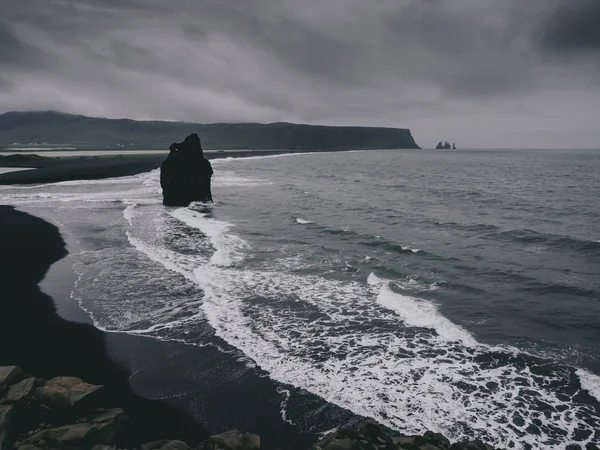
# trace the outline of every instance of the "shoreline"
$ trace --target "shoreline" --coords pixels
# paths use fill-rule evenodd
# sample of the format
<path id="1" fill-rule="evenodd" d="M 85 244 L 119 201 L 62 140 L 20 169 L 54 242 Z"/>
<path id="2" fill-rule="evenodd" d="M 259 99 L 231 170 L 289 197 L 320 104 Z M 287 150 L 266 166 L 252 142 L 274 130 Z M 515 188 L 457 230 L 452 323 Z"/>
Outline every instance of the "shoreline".
<path id="1" fill-rule="evenodd" d="M 203 348 L 118 332 L 106 332 L 93 328 L 103 336 L 106 354 L 111 361 L 125 370 L 130 391 L 147 398 L 169 399 L 168 403 L 192 416 L 197 425 L 200 421 L 204 425 L 215 416 L 226 417 L 229 423 L 210 426 L 211 431 L 218 432 L 235 427 L 265 437 L 263 450 L 281 447 L 292 449 L 308 448 L 308 444 L 314 441 L 315 434 L 305 436 L 305 444 L 297 444 L 296 440 L 285 440 L 302 433 L 284 426 L 276 431 L 272 427 L 274 423 L 281 425 L 282 419 L 279 415 L 278 404 L 274 405 L 272 401 L 261 401 L 261 397 L 271 395 L 277 384 L 267 380 L 269 375 L 245 366 L 244 362 L 236 365 L 241 372 L 224 381 L 218 377 L 235 365 L 231 360 L 235 355 L 225 355 L 211 347 Z M 69 250 L 73 255 L 78 248 L 72 246 L 66 228 L 52 226 L 47 222 L 56 222 L 52 212 L 45 208 L 34 209 L 30 212 L 9 208 L 19 213 L 32 216 L 62 234 L 62 260 L 59 254 L 54 261 L 47 264 L 46 269 L 57 270 L 56 274 L 50 275 L 48 270 L 42 275 L 43 283 L 51 287 L 41 289 L 52 298 L 57 315 L 70 322 L 90 322 L 88 315 L 65 293 L 73 285 L 61 286 L 56 280 L 72 269 L 68 256 L 63 253 Z M 346 416 L 337 420 L 337 424 L 344 426 L 352 421 L 352 415 L 346 411 Z M 42 256 L 53 251 L 44 252 L 45 245 L 54 242 L 51 240 L 35 252 L 35 256 Z M 210 378 L 197 371 L 212 371 L 213 366 L 217 368 Z M 3 265 L 9 268 L 7 279 L 12 277 L 8 261 L 4 260 Z M 5 223 L 2 209 L 7 207 L 0 207 L 0 223 Z M 264 420 L 260 416 L 268 409 L 270 417 Z M 74 314 L 72 318 L 66 318 L 70 308 Z M 21 257 L 30 262 L 26 251 Z M 19 263 L 18 266 L 26 273 L 25 266 Z M 2 247 L 3 255 L 10 254 Z M 18 253 L 18 245 L 14 244 L 14 250 Z M 70 371 L 61 375 L 74 375 Z M 169 438 L 182 436 L 170 434 Z M 39 234 L 28 232 L 27 236 Z M 91 378 L 81 375 L 87 381 Z M 7 362 L 0 360 L 0 365 Z M 277 398 L 274 394 L 270 400 Z"/>
<path id="2" fill-rule="evenodd" d="M 338 424 L 336 428 L 305 433 L 279 416 L 281 404 L 269 402 L 268 389 L 279 391 L 265 373 L 256 373 L 237 359 L 239 365 L 246 367 L 244 373 L 229 373 L 229 379 L 223 380 L 218 371 L 227 357 L 213 348 L 222 360 L 220 365 L 206 359 L 205 348 L 118 333 L 103 332 L 88 323 L 67 320 L 58 313 L 70 299 L 56 300 L 41 290 L 61 291 L 55 280 L 47 280 L 50 270 L 60 270 L 56 263 L 67 264 L 68 244 L 57 227 L 38 217 L 2 204 L 0 208 L 0 221 L 4 226 L 0 239 L 0 279 L 6 294 L 0 302 L 0 339 L 12 345 L 0 347 L 0 367 L 18 366 L 35 379 L 36 385 L 52 382 L 55 377 L 76 377 L 94 385 L 107 386 L 107 396 L 102 409 L 94 412 L 101 415 L 123 410 L 128 418 L 119 431 L 118 447 L 167 449 L 216 448 L 211 444 L 232 433 L 242 436 L 257 435 L 259 444 L 242 448 L 268 450 L 376 450 L 495 450 L 481 441 L 452 443 L 443 436 L 432 432 L 411 436 L 396 433 L 370 419 L 357 416 L 325 402 L 316 408 L 324 417 L 330 408 L 328 422 Z M 81 448 L 62 439 L 53 421 L 35 425 L 40 418 L 21 402 L 11 406 L 10 397 L 17 386 L 0 382 L 0 394 L 10 387 L 8 396 L 0 397 L 2 426 L 13 427 L 5 411 L 19 413 L 30 425 L 14 420 L 22 439 L 54 444 L 54 448 Z M 228 418 L 229 423 L 210 431 L 200 422 L 214 414 Z M 5 444 L 15 439 L 10 429 L 0 428 L 0 441 Z M 185 408 L 186 399 L 201 407 L 202 416 Z M 208 369 L 208 377 L 194 377 L 203 366 Z M 232 445 L 218 448 L 236 450 L 246 437 Z M 186 395 L 177 395 L 171 389 L 190 390 Z M 32 401 L 38 401 L 37 394 L 27 394 Z M 88 426 L 79 422 L 64 427 Z M 309 393 L 301 391 L 300 396 L 311 397 Z M 218 405 L 225 406 L 224 410 L 215 410 Z M 18 444 L 14 448 L 31 448 Z M 140 374 L 150 378 L 139 380 Z M 83 420 L 95 420 L 89 415 Z"/>
<path id="3" fill-rule="evenodd" d="M 191 417 L 162 402 L 145 399 L 133 392 L 128 381 L 128 373 L 122 363 L 115 362 L 109 357 L 105 334 L 89 324 L 68 321 L 58 315 L 54 300 L 40 289 L 39 285 L 53 264 L 64 259 L 68 255 L 65 244 L 57 228 L 44 220 L 20 211 L 11 206 L 1 205 L 0 210 L 0 221 L 3 225 L 3 232 L 0 236 L 0 282 L 3 286 L 3 299 L 0 303 L 0 340 L 11 344 L 0 346 L 0 366 L 17 365 L 33 375 L 44 378 L 67 375 L 82 378 L 96 384 L 106 385 L 123 406 L 131 412 L 131 421 L 126 433 L 134 441 L 147 441 L 164 438 L 174 434 L 184 436 L 191 442 L 196 442 L 208 437 L 208 432 L 193 421 Z"/>
<path id="4" fill-rule="evenodd" d="M 67 231 L 49 223 L 54 221 L 47 213 L 27 208 L 22 211 L 11 206 L 0 206 L 0 221 L 3 225 L 3 232 L 0 236 L 0 282 L 7 286 L 11 278 L 15 281 L 5 291 L 4 300 L 0 301 L 0 339 L 14 341 L 17 345 L 0 347 L 0 366 L 15 365 L 38 377 L 75 376 L 94 384 L 106 385 L 120 399 L 119 403 L 132 417 L 127 434 L 138 443 L 161 439 L 180 439 L 192 445 L 212 435 L 236 428 L 260 435 L 264 450 L 274 450 L 283 446 L 292 450 L 306 449 L 317 440 L 320 430 L 305 432 L 281 418 L 282 396 L 278 386 L 263 373 L 255 371 L 234 355 L 225 353 L 214 347 L 198 347 L 176 342 L 161 341 L 150 337 L 103 331 L 95 327 L 91 319 L 69 295 L 77 275 L 73 272 L 68 250 L 77 251 L 74 239 Z M 352 414 L 332 405 L 319 414 L 325 420 L 347 423 Z M 16 262 L 10 255 L 20 255 Z M 12 272 L 5 268 L 14 267 Z"/>
<path id="5" fill-rule="evenodd" d="M 40 156 L 35 154 L 21 154 L 5 156 L 0 156 L 0 167 L 36 169 L 4 173 L 0 173 L 0 185 L 50 183 L 57 182 L 83 180 L 91 180 L 134 175 L 154 170 L 159 168 L 168 155 L 168 151 L 160 154 L 115 155 L 92 156 L 83 154 L 75 156 L 59 157 Z M 294 154 L 343 152 L 361 151 L 359 150 L 291 150 L 241 150 L 219 151 L 204 151 L 205 157 L 209 160 L 232 158 L 244 158 L 276 156 Z"/>

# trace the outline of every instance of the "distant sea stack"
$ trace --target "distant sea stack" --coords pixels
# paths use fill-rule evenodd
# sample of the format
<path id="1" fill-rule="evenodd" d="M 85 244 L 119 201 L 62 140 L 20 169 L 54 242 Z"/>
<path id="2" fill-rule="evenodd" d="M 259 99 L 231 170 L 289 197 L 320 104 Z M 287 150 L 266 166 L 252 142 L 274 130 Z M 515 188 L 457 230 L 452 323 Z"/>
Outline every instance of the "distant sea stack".
<path id="1" fill-rule="evenodd" d="M 182 143 L 173 143 L 170 147 L 170 152 L 166 160 L 162 163 L 160 179 L 163 195 L 163 205 L 168 206 L 187 206 L 194 201 L 205 202 L 212 202 L 211 181 L 213 170 L 209 161 L 204 157 L 200 139 L 196 133 L 188 135 Z"/>
<path id="2" fill-rule="evenodd" d="M 446 140 L 443 144 L 441 141 L 437 144 L 436 149 L 456 149 L 456 145 L 454 142 L 452 145 L 447 141 Z"/>

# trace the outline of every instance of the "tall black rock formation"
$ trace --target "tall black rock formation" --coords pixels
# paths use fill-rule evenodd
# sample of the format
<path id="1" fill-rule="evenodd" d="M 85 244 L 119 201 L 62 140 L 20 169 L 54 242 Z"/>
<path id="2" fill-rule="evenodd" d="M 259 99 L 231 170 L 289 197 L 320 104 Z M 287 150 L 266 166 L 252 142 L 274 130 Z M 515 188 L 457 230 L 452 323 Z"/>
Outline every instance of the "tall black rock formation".
<path id="1" fill-rule="evenodd" d="M 163 205 L 168 206 L 187 206 L 193 201 L 206 202 L 212 202 L 211 185 L 211 179 L 213 172 L 210 162 L 204 158 L 202 147 L 198 134 L 190 134 L 182 143 L 173 143 L 170 147 L 170 152 L 166 160 L 162 163 L 160 180 L 163 193 Z"/>

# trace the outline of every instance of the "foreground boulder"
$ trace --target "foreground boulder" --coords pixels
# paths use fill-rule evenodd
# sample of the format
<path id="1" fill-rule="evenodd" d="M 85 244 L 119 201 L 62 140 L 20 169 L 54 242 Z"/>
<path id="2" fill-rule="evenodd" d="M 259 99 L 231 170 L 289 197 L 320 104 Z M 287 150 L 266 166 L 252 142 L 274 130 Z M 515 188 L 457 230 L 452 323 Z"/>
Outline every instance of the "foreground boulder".
<path id="1" fill-rule="evenodd" d="M 0 386 L 7 386 L 16 381 L 19 381 L 23 376 L 23 372 L 19 367 L 13 366 L 4 366 L 0 368 Z"/>
<path id="2" fill-rule="evenodd" d="M 53 410 L 61 411 L 69 415 L 81 415 L 106 405 L 108 398 L 106 394 L 106 388 L 103 386 L 91 385 L 78 378 L 72 377 L 57 377 L 48 381 L 41 387 L 36 390 L 41 404 Z"/>
<path id="3" fill-rule="evenodd" d="M 211 185 L 211 179 L 213 172 L 210 162 L 204 158 L 200 140 L 197 134 L 190 134 L 182 143 L 173 143 L 170 147 L 170 152 L 166 160 L 162 163 L 160 180 L 163 193 L 163 205 L 168 206 L 187 206 L 192 202 L 212 202 Z"/>
<path id="4" fill-rule="evenodd" d="M 6 396 L 3 400 L 3 403 L 12 404 L 17 404 L 15 403 L 24 404 L 30 402 L 33 398 L 35 394 L 35 390 L 36 380 L 34 377 L 30 377 L 11 386 Z"/>
<path id="5" fill-rule="evenodd" d="M 201 450 L 261 450 L 261 441 L 259 436 L 252 434 L 242 432 L 238 430 L 231 430 L 224 433 L 217 435 L 211 437 L 201 445 Z"/>
<path id="6" fill-rule="evenodd" d="M 110 410 L 102 411 L 86 418 L 78 423 L 40 430 L 20 442 L 21 445 L 33 445 L 43 448 L 47 443 L 58 448 L 90 448 L 95 445 L 107 445 L 113 442 L 117 433 L 128 418 L 122 409 L 112 409 Z"/>
<path id="7" fill-rule="evenodd" d="M 0 405 L 0 450 L 5 450 L 10 448 L 11 446 L 14 433 L 13 421 L 14 413 L 14 407 L 10 405 Z"/>

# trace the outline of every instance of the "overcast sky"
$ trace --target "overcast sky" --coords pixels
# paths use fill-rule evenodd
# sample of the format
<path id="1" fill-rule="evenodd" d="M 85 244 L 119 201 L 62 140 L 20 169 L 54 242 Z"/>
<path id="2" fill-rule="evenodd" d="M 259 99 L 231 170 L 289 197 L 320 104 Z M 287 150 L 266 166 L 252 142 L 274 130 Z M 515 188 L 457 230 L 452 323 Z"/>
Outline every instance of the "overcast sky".
<path id="1" fill-rule="evenodd" d="M 0 0 L 0 111 L 50 109 L 95 116 L 209 122 L 261 122 L 284 121 L 321 124 L 370 125 L 410 128 L 418 144 L 428 148 L 440 140 L 455 141 L 459 147 L 600 147 L 600 0 L 78 0 Z"/>

